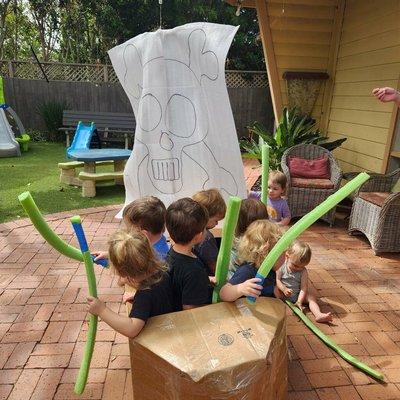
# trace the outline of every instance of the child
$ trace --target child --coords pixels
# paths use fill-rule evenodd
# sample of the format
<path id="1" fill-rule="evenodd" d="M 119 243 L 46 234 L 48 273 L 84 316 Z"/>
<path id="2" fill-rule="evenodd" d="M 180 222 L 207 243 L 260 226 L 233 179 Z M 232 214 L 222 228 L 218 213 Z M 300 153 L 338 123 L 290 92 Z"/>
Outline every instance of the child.
<path id="1" fill-rule="evenodd" d="M 165 230 L 165 223 L 166 207 L 158 198 L 151 196 L 146 197 L 135 200 L 125 207 L 123 211 L 123 220 L 127 229 L 139 229 L 148 239 L 151 244 L 155 248 L 156 252 L 161 260 L 165 261 L 168 250 L 165 250 L 165 237 L 162 235 Z M 108 258 L 108 253 L 103 251 L 104 252 L 95 252 L 92 254 L 96 255 L 95 261 L 104 258 Z"/>
<path id="2" fill-rule="evenodd" d="M 241 202 L 238 220 L 235 233 L 235 237 L 231 252 L 231 255 L 228 273 L 228 280 L 232 277 L 239 265 L 237 258 L 237 247 L 240 239 L 243 235 L 250 224 L 254 221 L 264 219 L 268 219 L 268 215 L 266 206 L 259 200 L 252 198 L 248 198 L 250 199 L 245 199 Z"/>
<path id="3" fill-rule="evenodd" d="M 255 278 L 258 269 L 265 258 L 281 236 L 281 231 L 279 227 L 266 219 L 255 221 L 249 226 L 240 241 L 238 247 L 238 258 L 241 264 L 230 280 L 222 288 L 220 292 L 220 296 L 223 301 L 234 301 L 240 297 L 245 296 L 251 296 L 255 297 L 262 296 L 273 297 L 276 278 L 275 272 L 281 264 L 277 262 L 264 281 L 261 286 L 260 279 Z"/>
<path id="4" fill-rule="evenodd" d="M 194 246 L 193 252 L 208 268 L 209 275 L 215 275 L 216 262 L 219 250 L 216 240 L 210 230 L 216 226 L 220 220 L 224 218 L 226 210 L 226 205 L 224 200 L 220 193 L 217 189 L 209 189 L 211 190 L 200 191 L 193 196 L 193 200 L 194 200 L 202 205 L 207 209 L 209 217 L 206 227 L 204 240 L 200 243 Z"/>
<path id="5" fill-rule="evenodd" d="M 119 278 L 119 285 L 129 284 L 136 289 L 132 303 L 132 307 L 129 317 L 119 315 L 107 307 L 104 302 L 91 296 L 87 298 L 89 312 L 100 317 L 105 322 L 118 332 L 128 337 L 133 338 L 137 336 L 144 326 L 148 318 L 174 311 L 172 288 L 166 266 L 161 263 L 155 254 L 146 236 L 139 231 L 126 232 L 121 230 L 114 233 L 109 240 L 109 254 L 112 265 Z"/>
<path id="6" fill-rule="evenodd" d="M 209 218 L 207 211 L 203 206 L 192 199 L 188 198 L 183 198 L 176 201 L 167 208 L 166 225 L 171 238 L 174 242 L 168 254 L 167 263 L 169 267 L 175 300 L 175 306 L 177 310 L 185 310 L 209 304 L 211 299 L 211 286 L 206 267 L 196 255 L 192 251 L 193 246 L 203 241 L 204 233 Z"/>
<path id="7" fill-rule="evenodd" d="M 286 261 L 278 271 L 276 279 L 276 296 L 285 300 L 289 300 L 303 310 L 303 304 L 308 303 L 311 311 L 314 315 L 317 322 L 330 322 L 334 319 L 331 313 L 322 313 L 318 304 L 316 296 L 312 291 L 308 289 L 308 276 L 306 267 L 309 263 L 311 258 L 311 250 L 308 244 L 296 240 L 286 252 Z"/>
<path id="8" fill-rule="evenodd" d="M 285 174 L 279 171 L 272 171 L 269 173 L 268 186 L 268 194 L 267 207 L 268 211 L 269 219 L 270 220 L 284 226 L 290 224 L 291 216 L 287 201 L 286 199 L 281 196 L 285 194 L 287 183 L 287 179 Z M 261 192 L 255 191 L 250 193 L 250 197 L 261 199 Z"/>

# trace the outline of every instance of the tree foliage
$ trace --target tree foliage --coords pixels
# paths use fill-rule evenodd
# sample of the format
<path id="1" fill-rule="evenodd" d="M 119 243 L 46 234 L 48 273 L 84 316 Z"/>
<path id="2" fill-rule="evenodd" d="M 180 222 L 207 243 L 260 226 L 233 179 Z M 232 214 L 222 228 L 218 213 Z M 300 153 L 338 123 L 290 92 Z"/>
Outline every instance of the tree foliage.
<path id="1" fill-rule="evenodd" d="M 107 52 L 110 48 L 144 32 L 160 28 L 159 0 L 10 0 L 8 5 L 0 9 L 0 23 L 2 12 L 5 16 L 5 29 L 1 30 L 5 34 L 4 44 L 0 41 L 0 52 L 8 58 L 27 58 L 26 45 L 21 47 L 21 38 L 38 50 L 42 60 L 85 63 L 109 62 Z M 264 70 L 264 62 L 255 9 L 243 9 L 239 17 L 235 15 L 236 9 L 222 0 L 163 0 L 162 13 L 162 28 L 167 29 L 191 22 L 204 21 L 240 26 L 228 55 L 227 69 L 256 70 Z M 9 51 L 13 42 L 15 54 Z M 10 6 L 14 2 L 18 7 Z"/>

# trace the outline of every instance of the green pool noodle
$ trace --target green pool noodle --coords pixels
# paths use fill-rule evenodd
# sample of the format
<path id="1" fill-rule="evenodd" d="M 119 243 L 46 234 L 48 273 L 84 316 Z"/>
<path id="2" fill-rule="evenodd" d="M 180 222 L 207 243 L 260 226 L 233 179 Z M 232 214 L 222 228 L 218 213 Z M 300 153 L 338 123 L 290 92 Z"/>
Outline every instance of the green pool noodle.
<path id="1" fill-rule="evenodd" d="M 317 220 L 369 179 L 369 175 L 364 172 L 359 174 L 353 179 L 340 189 L 329 197 L 310 212 L 303 217 L 289 229 L 284 234 L 269 253 L 259 268 L 256 277 L 261 279 L 262 282 L 269 273 L 273 266 L 281 255 L 290 245 L 295 239 Z M 248 297 L 247 299 L 249 303 L 253 303 L 257 300 L 253 297 Z"/>
<path id="2" fill-rule="evenodd" d="M 216 284 L 213 291 L 212 302 L 216 303 L 220 301 L 219 293 L 221 288 L 225 283 L 227 277 L 233 240 L 240 209 L 241 199 L 233 196 L 229 198 L 229 199 L 223 227 L 221 243 L 216 264 L 216 271 L 215 275 L 217 283 Z"/>
<path id="3" fill-rule="evenodd" d="M 333 350 L 342 358 L 346 361 L 367 374 L 380 381 L 384 381 L 384 375 L 380 372 L 373 369 L 345 351 L 341 348 L 330 338 L 314 325 L 310 320 L 299 308 L 294 305 L 290 301 L 286 300 L 286 304 L 290 307 L 294 314 L 296 314 L 311 331 L 318 337 L 329 347 Z"/>
<path id="4" fill-rule="evenodd" d="M 89 370 L 94 348 L 97 329 L 98 317 L 90 314 L 89 325 L 85 347 L 83 356 L 74 389 L 76 394 L 82 394 L 86 386 Z M 75 216 L 70 218 L 80 245 L 84 261 L 90 296 L 97 297 L 96 277 L 95 277 L 93 265 L 93 260 L 89 250 L 83 230 L 80 216 Z"/>
<path id="5" fill-rule="evenodd" d="M 1 75 L 0 78 L 0 104 L 5 104 L 4 89 L 3 81 L 3 77 Z"/>
<path id="6" fill-rule="evenodd" d="M 84 261 L 82 254 L 80 250 L 68 244 L 61 239 L 50 227 L 44 219 L 41 213 L 35 203 L 30 193 L 31 192 L 25 192 L 17 196 L 22 206 L 34 225 L 37 230 L 49 244 L 62 254 L 68 257 L 76 260 L 81 262 Z"/>
<path id="7" fill-rule="evenodd" d="M 262 166 L 261 187 L 261 201 L 265 204 L 267 204 L 268 196 L 268 189 L 269 167 L 269 147 L 267 144 L 263 144 L 262 147 Z"/>

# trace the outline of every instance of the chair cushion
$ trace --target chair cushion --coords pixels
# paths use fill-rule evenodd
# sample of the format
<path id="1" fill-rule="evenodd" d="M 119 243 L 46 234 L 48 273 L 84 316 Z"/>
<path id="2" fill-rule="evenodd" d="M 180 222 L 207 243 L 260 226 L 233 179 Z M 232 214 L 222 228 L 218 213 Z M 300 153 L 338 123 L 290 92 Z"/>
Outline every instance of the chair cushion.
<path id="1" fill-rule="evenodd" d="M 366 201 L 367 201 L 380 207 L 382 207 L 382 206 L 386 199 L 391 193 L 383 192 L 359 192 L 359 197 Z"/>
<path id="2" fill-rule="evenodd" d="M 290 174 L 293 177 L 299 178 L 326 179 L 330 179 L 330 168 L 327 154 L 319 158 L 309 160 L 294 156 L 288 156 L 288 163 Z"/>
<path id="3" fill-rule="evenodd" d="M 291 186 L 300 188 L 304 188 L 325 189 L 331 189 L 335 186 L 334 185 L 329 179 L 320 179 L 298 178 L 291 178 Z"/>

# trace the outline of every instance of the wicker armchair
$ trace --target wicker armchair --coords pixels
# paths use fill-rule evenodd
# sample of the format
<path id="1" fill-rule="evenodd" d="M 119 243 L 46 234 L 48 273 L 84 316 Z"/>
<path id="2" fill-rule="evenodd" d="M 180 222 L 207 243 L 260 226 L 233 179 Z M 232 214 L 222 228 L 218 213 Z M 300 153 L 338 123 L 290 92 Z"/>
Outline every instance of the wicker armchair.
<path id="1" fill-rule="evenodd" d="M 311 144 L 300 144 L 290 148 L 284 152 L 281 162 L 281 167 L 287 178 L 288 184 L 288 202 L 292 217 L 297 217 L 305 215 L 312 210 L 328 197 L 339 189 L 342 176 L 342 172 L 336 160 L 328 150 L 319 146 Z M 330 165 L 330 179 L 313 179 L 291 178 L 288 165 L 288 156 L 295 156 L 310 160 L 322 157 L 327 154 Z M 334 222 L 335 214 L 335 207 L 320 218 L 327 222 L 332 226 Z"/>
<path id="2" fill-rule="evenodd" d="M 400 193 L 391 193 L 392 188 L 400 177 L 400 169 L 386 175 L 376 174 L 371 174 L 371 179 L 360 187 L 353 203 L 348 230 L 350 234 L 357 232 L 363 233 L 368 239 L 375 254 L 386 252 L 400 252 Z"/>

